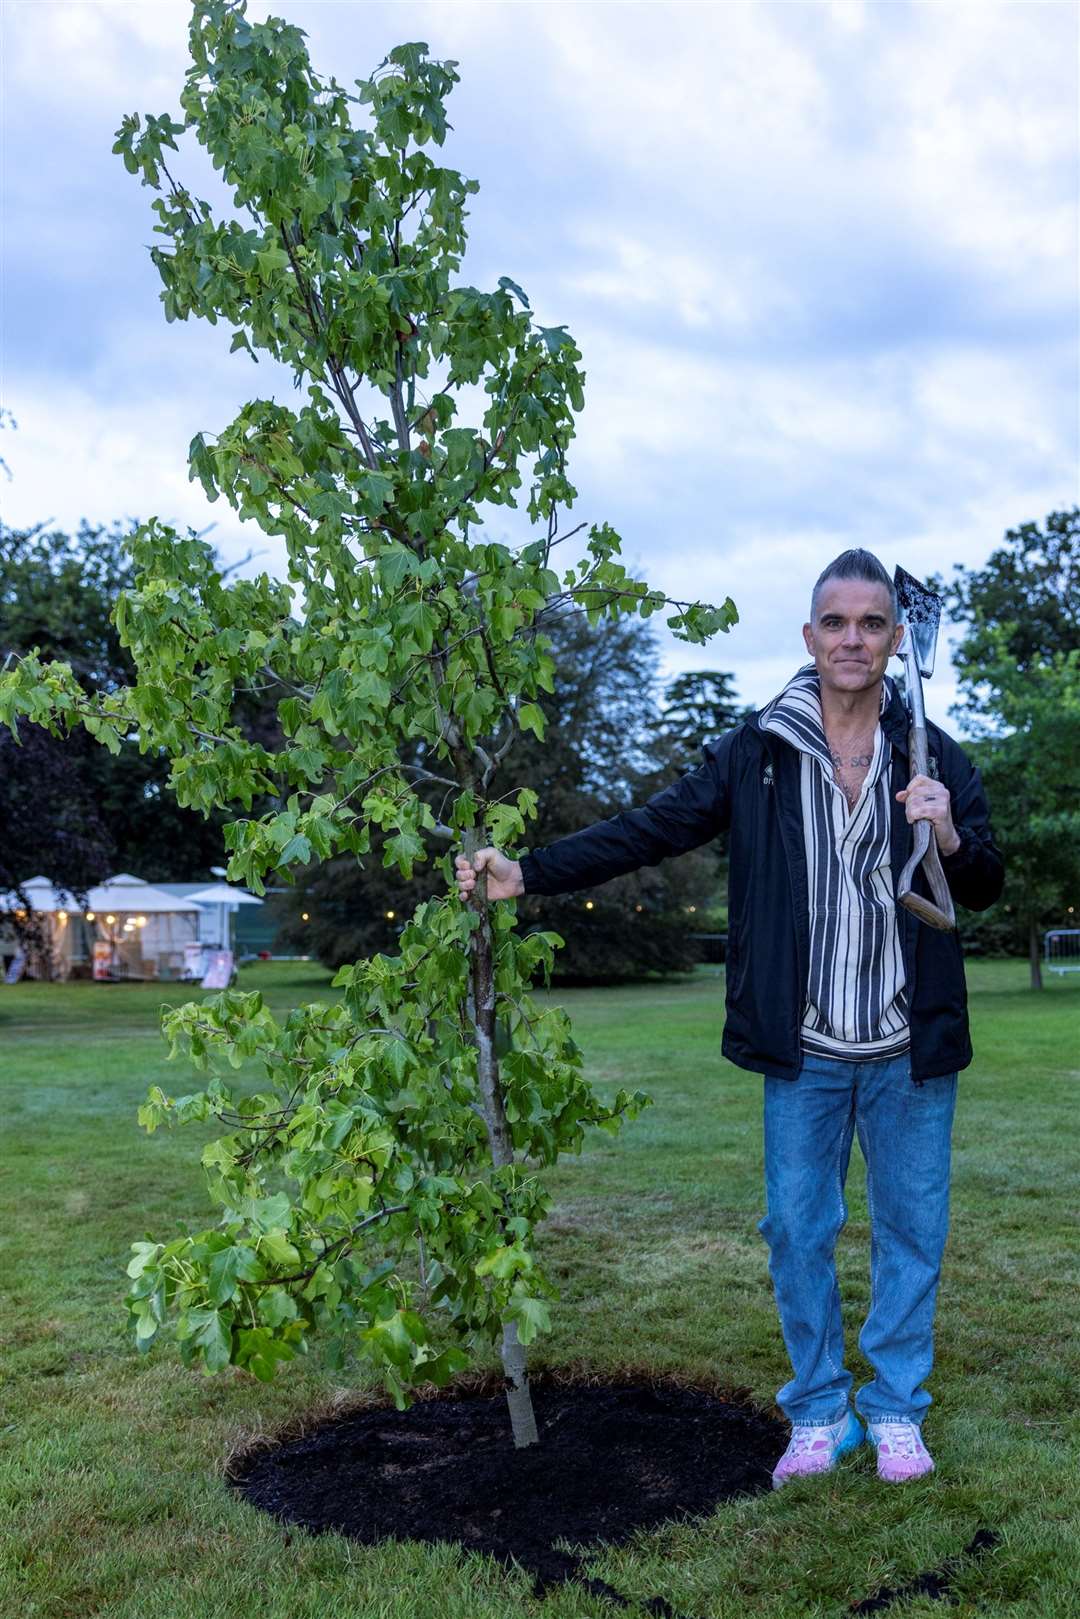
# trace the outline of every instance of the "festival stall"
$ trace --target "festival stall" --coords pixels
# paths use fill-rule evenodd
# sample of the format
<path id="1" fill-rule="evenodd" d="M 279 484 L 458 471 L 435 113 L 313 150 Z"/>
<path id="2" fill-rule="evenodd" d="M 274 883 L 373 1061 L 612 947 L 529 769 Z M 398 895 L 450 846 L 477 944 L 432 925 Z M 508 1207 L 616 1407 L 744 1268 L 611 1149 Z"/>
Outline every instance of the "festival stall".
<path id="1" fill-rule="evenodd" d="M 202 908 L 191 899 L 174 897 L 128 873 L 119 873 L 87 891 L 85 906 L 41 876 L 22 885 L 26 899 L 44 925 L 45 950 L 29 950 L 26 976 L 59 979 L 85 975 L 104 981 L 127 979 L 178 979 L 184 976 L 185 947 L 198 941 Z M 21 920 L 26 916 L 18 894 L 0 894 L 0 911 Z"/>
<path id="2" fill-rule="evenodd" d="M 235 919 L 240 905 L 262 906 L 262 900 L 242 889 L 219 882 L 209 886 L 196 884 L 161 884 L 162 890 L 174 897 L 182 898 L 200 907 L 197 941 L 187 947 L 187 976 L 203 978 L 213 958 L 226 951 L 229 956 L 229 971 L 237 958 Z"/>

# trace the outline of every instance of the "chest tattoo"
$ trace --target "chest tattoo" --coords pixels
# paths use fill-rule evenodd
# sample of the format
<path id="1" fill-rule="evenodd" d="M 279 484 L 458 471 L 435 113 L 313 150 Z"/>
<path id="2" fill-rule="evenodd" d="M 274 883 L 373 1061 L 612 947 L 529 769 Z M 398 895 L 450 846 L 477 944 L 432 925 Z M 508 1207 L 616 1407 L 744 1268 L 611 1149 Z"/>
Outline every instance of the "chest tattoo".
<path id="1" fill-rule="evenodd" d="M 845 756 L 837 753 L 830 748 L 830 755 L 834 769 L 834 778 L 843 791 L 850 811 L 854 810 L 873 759 L 873 754 L 856 754 Z"/>

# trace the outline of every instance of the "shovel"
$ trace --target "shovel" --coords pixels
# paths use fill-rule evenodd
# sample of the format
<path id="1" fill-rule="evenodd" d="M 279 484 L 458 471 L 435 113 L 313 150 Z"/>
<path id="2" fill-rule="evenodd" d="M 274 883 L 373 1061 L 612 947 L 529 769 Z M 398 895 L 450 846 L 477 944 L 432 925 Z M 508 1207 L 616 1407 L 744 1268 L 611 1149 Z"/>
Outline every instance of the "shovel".
<path id="1" fill-rule="evenodd" d="M 928 749 L 922 679 L 932 677 L 942 600 L 901 567 L 895 568 L 894 581 L 904 633 L 897 655 L 904 659 L 910 719 L 909 748 L 911 775 L 928 774 Z M 930 821 L 921 819 L 913 823 L 914 850 L 899 876 L 897 900 L 927 925 L 943 931 L 956 929 L 955 911 Z M 922 863 L 933 897 L 933 901 L 912 890 L 914 872 Z"/>

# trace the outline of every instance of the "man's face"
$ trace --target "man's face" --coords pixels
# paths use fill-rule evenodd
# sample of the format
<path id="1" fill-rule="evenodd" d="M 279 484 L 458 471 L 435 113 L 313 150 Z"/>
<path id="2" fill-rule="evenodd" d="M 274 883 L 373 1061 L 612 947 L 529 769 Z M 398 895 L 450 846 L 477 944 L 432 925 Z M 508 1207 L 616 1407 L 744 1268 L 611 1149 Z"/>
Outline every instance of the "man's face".
<path id="1" fill-rule="evenodd" d="M 882 679 L 889 657 L 898 649 L 904 629 L 893 621 L 889 592 L 884 585 L 862 580 L 829 579 L 819 591 L 813 621 L 802 626 L 805 644 L 815 663 L 823 688 L 852 693 L 871 688 Z"/>

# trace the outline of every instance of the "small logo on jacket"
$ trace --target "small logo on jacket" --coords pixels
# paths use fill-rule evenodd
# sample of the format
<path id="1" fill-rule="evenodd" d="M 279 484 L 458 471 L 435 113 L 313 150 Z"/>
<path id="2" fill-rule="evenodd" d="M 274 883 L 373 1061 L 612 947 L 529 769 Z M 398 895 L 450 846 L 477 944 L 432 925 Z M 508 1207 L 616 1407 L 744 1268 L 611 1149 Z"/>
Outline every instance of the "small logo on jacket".
<path id="1" fill-rule="evenodd" d="M 770 763 L 765 766 L 762 778 L 763 785 L 767 787 L 772 787 L 774 783 L 774 772 L 773 765 Z"/>

